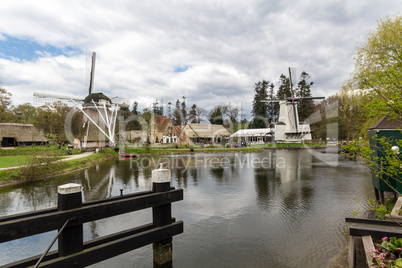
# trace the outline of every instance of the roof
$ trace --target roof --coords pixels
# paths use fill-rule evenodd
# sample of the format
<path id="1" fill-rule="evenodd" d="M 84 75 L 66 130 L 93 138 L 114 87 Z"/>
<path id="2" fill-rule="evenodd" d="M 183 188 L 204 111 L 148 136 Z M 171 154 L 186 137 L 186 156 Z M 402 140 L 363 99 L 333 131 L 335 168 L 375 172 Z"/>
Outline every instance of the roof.
<path id="1" fill-rule="evenodd" d="M 19 142 L 45 141 L 46 140 L 45 136 L 38 131 L 32 124 L 31 124 L 9 123 L 0 123 L 0 141 L 1 141 L 3 137 L 10 137 L 14 138 Z"/>
<path id="2" fill-rule="evenodd" d="M 259 137 L 264 136 L 272 136 L 271 134 L 275 133 L 273 128 L 262 128 L 260 129 L 243 129 L 239 130 L 231 135 L 230 137 L 234 137 L 259 136 Z"/>
<path id="3" fill-rule="evenodd" d="M 402 128 L 402 120 L 393 118 L 391 116 L 387 115 L 382 118 L 366 130 L 370 130 L 385 129 L 392 130 Z"/>
<path id="4" fill-rule="evenodd" d="M 102 93 L 93 93 L 89 94 L 84 100 L 84 103 L 87 104 L 91 104 L 91 101 L 94 100 L 94 102 L 98 102 L 102 99 L 109 101 L 111 103 L 112 103 L 110 98 L 109 98 Z"/>
<path id="5" fill-rule="evenodd" d="M 196 137 L 203 138 L 221 136 L 221 137 L 226 136 L 230 136 L 230 132 L 222 125 L 208 124 L 202 124 L 188 123 L 185 128 L 187 133 L 186 134 L 190 137 Z"/>

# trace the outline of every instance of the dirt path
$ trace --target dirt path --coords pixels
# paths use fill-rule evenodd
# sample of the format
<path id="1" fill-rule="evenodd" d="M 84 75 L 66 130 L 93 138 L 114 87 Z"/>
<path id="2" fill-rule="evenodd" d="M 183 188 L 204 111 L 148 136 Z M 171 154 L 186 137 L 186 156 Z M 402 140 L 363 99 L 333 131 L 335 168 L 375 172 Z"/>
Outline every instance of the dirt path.
<path id="1" fill-rule="evenodd" d="M 95 152 L 86 152 L 82 154 L 81 154 L 65 156 L 60 160 L 58 161 L 67 161 L 77 159 L 83 158 L 89 156 L 93 154 Z M 25 166 L 15 166 L 13 167 L 0 168 L 0 170 L 4 170 L 15 169 L 20 168 Z"/>

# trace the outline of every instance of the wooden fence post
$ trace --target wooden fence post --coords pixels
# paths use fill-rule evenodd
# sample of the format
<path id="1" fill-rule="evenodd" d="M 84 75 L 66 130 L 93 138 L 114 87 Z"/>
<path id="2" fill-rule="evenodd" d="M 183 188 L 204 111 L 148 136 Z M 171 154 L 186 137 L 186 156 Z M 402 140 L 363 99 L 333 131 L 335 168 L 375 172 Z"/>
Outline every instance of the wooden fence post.
<path id="1" fill-rule="evenodd" d="M 172 238 L 170 238 L 153 243 L 153 253 L 154 267 L 172 267 Z M 161 164 L 161 168 L 152 171 L 152 182 L 153 192 L 165 192 L 170 190 L 171 175 L 171 171 L 168 169 L 163 169 Z M 172 220 L 171 213 L 171 202 L 169 204 L 158 206 L 152 208 L 153 218 L 153 223 L 154 227 L 160 227 L 166 225 L 171 224 Z"/>
<path id="2" fill-rule="evenodd" d="M 63 257 L 83 250 L 83 224 L 75 224 L 73 219 L 60 234 L 58 240 L 58 246 L 59 256 Z M 70 183 L 58 187 L 58 210 L 61 211 L 73 209 L 82 207 L 82 198 L 81 194 L 82 186 L 78 184 Z M 68 226 L 72 224 L 75 226 Z"/>

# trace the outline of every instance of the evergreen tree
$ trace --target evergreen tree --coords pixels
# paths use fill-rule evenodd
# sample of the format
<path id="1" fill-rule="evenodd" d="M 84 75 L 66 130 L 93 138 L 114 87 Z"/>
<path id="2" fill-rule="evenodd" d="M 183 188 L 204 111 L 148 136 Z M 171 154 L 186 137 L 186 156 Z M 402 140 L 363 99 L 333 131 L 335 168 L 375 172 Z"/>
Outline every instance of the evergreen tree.
<path id="1" fill-rule="evenodd" d="M 300 81 L 299 81 L 297 89 L 295 91 L 296 97 L 301 97 L 299 98 L 308 97 L 312 97 L 310 88 L 313 86 L 313 82 L 307 82 L 310 78 L 309 74 L 304 71 L 303 71 L 300 77 Z M 303 100 L 298 102 L 298 107 L 299 121 L 301 122 L 305 120 L 313 113 L 315 108 L 314 101 L 312 100 Z"/>
<path id="2" fill-rule="evenodd" d="M 223 111 L 222 106 L 218 105 L 219 106 L 215 106 L 210 112 L 208 116 L 208 119 L 211 124 L 214 124 L 223 125 Z"/>
<path id="3" fill-rule="evenodd" d="M 180 126 L 181 124 L 182 126 L 183 118 L 182 112 L 180 106 L 180 101 L 177 99 L 175 108 L 172 115 L 172 118 L 174 125 Z"/>
<path id="4" fill-rule="evenodd" d="M 197 120 L 197 105 L 195 104 L 194 103 L 191 107 L 189 114 L 189 118 L 188 118 L 190 123 L 198 123 Z"/>
<path id="5" fill-rule="evenodd" d="M 268 121 L 269 123 L 277 121 L 279 114 L 277 113 L 279 106 L 278 102 L 268 102 L 267 105 L 267 115 Z M 275 87 L 272 82 L 269 86 L 268 95 L 268 99 L 272 99 L 270 100 L 276 99 L 275 95 L 274 94 L 274 87 Z"/>
<path id="6" fill-rule="evenodd" d="M 268 95 L 267 88 L 268 90 L 269 81 L 264 80 L 261 82 L 260 80 L 259 82 L 255 84 L 255 93 L 253 103 L 252 113 L 253 115 L 253 119 L 250 125 L 250 128 L 264 128 L 268 127 L 269 123 L 267 120 L 268 110 L 268 103 L 266 102 L 261 102 L 261 100 L 267 100 Z"/>
<path id="7" fill-rule="evenodd" d="M 184 126 L 187 122 L 187 112 L 185 100 L 185 97 L 183 97 L 183 102 L 181 103 L 182 109 L 181 107 L 182 120 Z"/>

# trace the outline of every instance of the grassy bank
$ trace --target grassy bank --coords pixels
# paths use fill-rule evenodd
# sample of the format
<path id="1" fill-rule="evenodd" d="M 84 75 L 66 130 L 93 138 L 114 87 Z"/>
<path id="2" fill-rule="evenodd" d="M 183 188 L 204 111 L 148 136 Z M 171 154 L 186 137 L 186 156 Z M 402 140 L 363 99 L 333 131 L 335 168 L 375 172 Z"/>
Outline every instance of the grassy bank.
<path id="1" fill-rule="evenodd" d="M 236 147 L 238 148 L 231 147 L 227 148 L 220 145 L 205 145 L 204 147 L 199 145 L 187 146 L 166 146 L 162 147 L 152 146 L 147 148 L 145 147 L 129 147 L 121 148 L 124 152 L 129 154 L 148 155 L 156 155 L 177 154 L 188 153 L 192 152 L 197 153 L 229 152 L 255 152 L 262 151 L 266 149 L 272 149 L 301 148 L 301 149 L 306 147 L 311 148 L 325 146 L 324 144 L 312 143 L 301 144 L 299 143 L 292 143 L 288 144 L 270 144 L 256 145 L 249 147 Z"/>
<path id="2" fill-rule="evenodd" d="M 75 159 L 67 161 L 59 161 L 64 154 L 60 154 L 57 150 L 30 150 L 33 155 L 26 154 L 9 156 L 0 156 L 0 161 L 3 162 L 3 158 L 5 160 L 3 166 L 10 167 L 17 165 L 24 165 L 23 167 L 15 169 L 3 170 L 0 171 L 0 184 L 25 182 L 49 177 L 68 172 L 92 165 L 92 164 L 100 161 L 119 156 L 113 149 L 105 149 L 84 158 Z"/>

